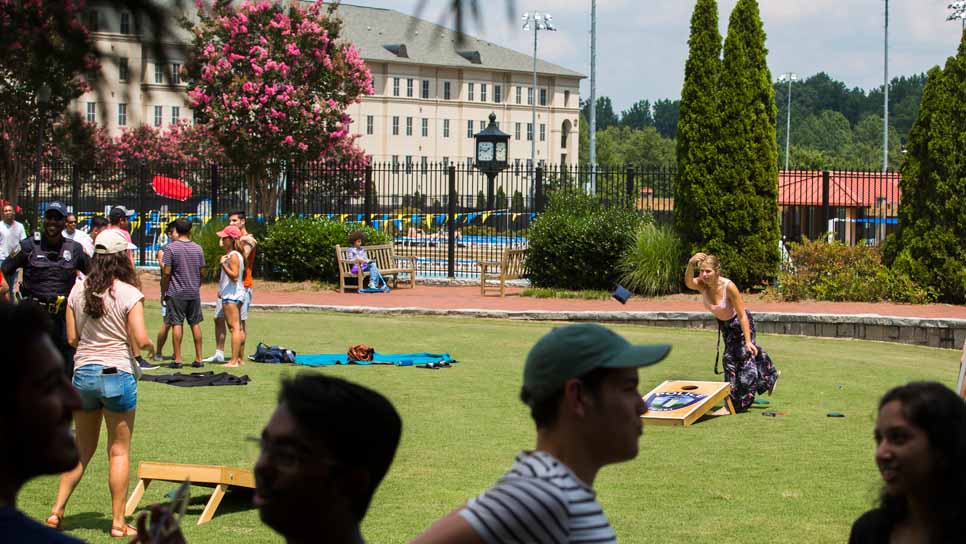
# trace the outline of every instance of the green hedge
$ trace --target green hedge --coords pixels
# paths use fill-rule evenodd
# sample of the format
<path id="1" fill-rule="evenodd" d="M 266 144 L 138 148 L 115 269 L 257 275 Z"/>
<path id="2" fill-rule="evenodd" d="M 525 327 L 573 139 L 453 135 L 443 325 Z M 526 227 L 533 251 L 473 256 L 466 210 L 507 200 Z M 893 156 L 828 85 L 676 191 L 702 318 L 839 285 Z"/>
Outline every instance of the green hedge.
<path id="1" fill-rule="evenodd" d="M 536 219 L 530 228 L 527 264 L 532 284 L 537 287 L 572 289 L 611 289 L 618 281 L 618 264 L 634 242 L 636 230 L 646 220 L 640 213 L 629 207 L 605 207 L 599 200 L 578 192 L 557 191 L 551 194 L 548 209 Z"/>
<path id="2" fill-rule="evenodd" d="M 366 233 L 365 244 L 372 245 L 390 243 L 392 239 L 388 234 L 359 223 L 344 223 L 321 219 L 290 217 L 282 217 L 268 227 L 267 235 L 259 245 L 266 275 L 278 279 L 288 281 L 300 281 L 316 279 L 329 280 L 337 279 L 338 271 L 334 248 L 336 245 L 348 246 L 348 234 L 359 229 Z"/>

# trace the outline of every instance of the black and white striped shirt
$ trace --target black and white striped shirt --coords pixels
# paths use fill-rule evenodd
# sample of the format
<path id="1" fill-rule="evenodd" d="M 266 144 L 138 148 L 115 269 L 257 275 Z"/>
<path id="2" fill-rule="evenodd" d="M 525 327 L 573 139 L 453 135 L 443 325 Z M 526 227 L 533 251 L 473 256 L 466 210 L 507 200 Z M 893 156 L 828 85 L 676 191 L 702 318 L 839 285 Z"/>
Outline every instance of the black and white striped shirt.
<path id="1" fill-rule="evenodd" d="M 591 487 L 580 481 L 570 469 L 551 455 L 543 451 L 524 452 L 517 455 L 514 465 L 494 486 L 470 501 L 460 514 L 487 543 L 617 543 L 616 536 Z"/>

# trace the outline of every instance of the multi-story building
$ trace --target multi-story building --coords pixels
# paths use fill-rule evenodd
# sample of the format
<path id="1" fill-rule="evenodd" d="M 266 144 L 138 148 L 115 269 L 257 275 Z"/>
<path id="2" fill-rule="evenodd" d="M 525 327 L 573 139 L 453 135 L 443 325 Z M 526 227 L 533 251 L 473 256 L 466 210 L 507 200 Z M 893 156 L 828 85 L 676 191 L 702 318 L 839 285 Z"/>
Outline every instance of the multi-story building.
<path id="1" fill-rule="evenodd" d="M 430 162 L 471 163 L 474 157 L 474 135 L 486 126 L 489 113 L 495 113 L 501 129 L 511 135 L 509 161 L 523 168 L 531 158 L 531 139 L 536 138 L 536 161 L 557 164 L 577 164 L 578 152 L 579 84 L 584 75 L 554 64 L 537 60 L 537 89 L 532 82 L 533 57 L 468 35 L 461 43 L 453 30 L 392 10 L 343 5 L 338 10 L 345 24 L 343 38 L 355 44 L 372 73 L 375 93 L 350 108 L 354 133 L 360 135 L 359 144 L 375 161 L 417 165 Z M 114 135 L 124 128 L 144 124 L 161 128 L 192 116 L 186 96 L 187 87 L 178 75 L 189 36 L 182 32 L 163 45 L 168 62 L 162 65 L 129 13 L 92 4 L 86 14 L 86 23 L 106 59 L 98 83 L 102 92 L 85 94 L 75 102 L 75 109 L 93 122 L 106 122 Z M 536 100 L 536 127 L 532 122 L 531 107 Z"/>

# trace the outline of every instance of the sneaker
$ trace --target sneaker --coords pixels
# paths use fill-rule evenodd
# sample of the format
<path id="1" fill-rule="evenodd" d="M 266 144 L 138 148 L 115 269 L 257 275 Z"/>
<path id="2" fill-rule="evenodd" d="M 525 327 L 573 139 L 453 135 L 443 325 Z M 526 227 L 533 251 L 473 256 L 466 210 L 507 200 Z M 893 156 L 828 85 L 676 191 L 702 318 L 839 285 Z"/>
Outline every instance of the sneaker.
<path id="1" fill-rule="evenodd" d="M 152 370 L 160 367 L 151 363 L 146 360 L 142 357 L 138 356 L 136 360 L 137 360 L 139 367 L 143 370 Z"/>
<path id="2" fill-rule="evenodd" d="M 159 362 L 161 362 L 165 360 L 164 356 L 159 353 L 153 356 L 152 360 Z"/>
<path id="3" fill-rule="evenodd" d="M 173 369 L 179 369 L 183 367 L 182 363 L 178 362 L 172 362 L 168 364 L 168 368 Z"/>
<path id="4" fill-rule="evenodd" d="M 210 357 L 203 359 L 202 358 L 202 362 L 210 362 L 221 363 L 225 362 L 224 352 L 216 350 L 214 354 Z"/>
<path id="5" fill-rule="evenodd" d="M 195 361 L 191 363 L 190 366 L 194 368 L 200 368 L 204 367 L 204 363 L 200 361 Z"/>

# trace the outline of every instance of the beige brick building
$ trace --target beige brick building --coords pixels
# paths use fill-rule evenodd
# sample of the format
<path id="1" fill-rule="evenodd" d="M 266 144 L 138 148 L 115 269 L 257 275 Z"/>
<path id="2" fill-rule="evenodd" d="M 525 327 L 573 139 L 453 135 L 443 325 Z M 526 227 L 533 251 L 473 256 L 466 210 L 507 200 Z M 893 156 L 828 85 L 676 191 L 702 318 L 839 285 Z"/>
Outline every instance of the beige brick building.
<path id="1" fill-rule="evenodd" d="M 350 109 L 361 148 L 376 161 L 418 165 L 428 162 L 468 163 L 474 156 L 472 135 L 483 128 L 490 113 L 495 113 L 501 129 L 511 135 L 509 161 L 524 167 L 530 158 L 530 138 L 536 138 L 536 160 L 556 164 L 577 164 L 580 73 L 539 60 L 537 89 L 532 88 L 532 56 L 471 37 L 458 45 L 454 31 L 392 10 L 343 5 L 338 10 L 345 23 L 344 39 L 354 43 L 371 69 L 375 93 Z M 93 122 L 105 122 L 113 134 L 142 123 L 160 128 L 193 117 L 186 98 L 187 87 L 177 75 L 184 58 L 184 46 L 190 36 L 182 32 L 164 44 L 169 63 L 163 64 L 154 55 L 143 32 L 139 32 L 131 14 L 92 4 L 85 19 L 106 59 L 97 83 L 103 91 L 80 96 L 72 107 Z M 537 100 L 537 126 L 531 126 L 531 101 Z"/>

